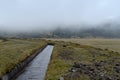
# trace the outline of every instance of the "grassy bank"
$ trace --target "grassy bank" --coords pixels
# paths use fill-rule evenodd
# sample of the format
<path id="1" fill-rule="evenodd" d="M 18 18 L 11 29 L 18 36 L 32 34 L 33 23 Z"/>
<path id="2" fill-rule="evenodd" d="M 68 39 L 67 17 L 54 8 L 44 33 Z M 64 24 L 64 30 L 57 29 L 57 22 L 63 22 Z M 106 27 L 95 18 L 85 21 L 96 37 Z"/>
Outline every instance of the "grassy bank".
<path id="1" fill-rule="evenodd" d="M 59 41 L 72 42 L 85 45 L 89 45 L 100 48 L 104 49 L 108 48 L 107 49 L 116 51 L 120 52 L 120 39 L 76 39 L 72 38 L 74 39 L 49 39 L 55 41 Z"/>
<path id="2" fill-rule="evenodd" d="M 6 73 L 11 71 L 11 69 L 13 69 L 18 63 L 22 61 L 29 56 L 39 49 L 43 47 L 46 43 L 44 40 L 34 40 L 36 39 L 32 40 L 22 40 L 14 39 L 10 39 L 7 41 L 0 41 L 0 76 L 4 75 Z"/>
<path id="3" fill-rule="evenodd" d="M 66 80 L 97 80 L 102 79 L 100 80 L 105 80 L 110 77 L 111 78 L 117 79 L 117 77 L 120 78 L 120 73 L 117 73 L 115 67 L 117 66 L 115 65 L 120 65 L 120 54 L 117 52 L 112 51 L 107 49 L 96 48 L 91 46 L 81 45 L 75 43 L 59 41 L 57 42 L 56 40 L 55 45 L 55 46 L 51 59 L 47 72 L 45 80 L 57 80 L 61 77 L 62 77 Z M 95 72 L 91 73 L 89 73 L 93 70 Z M 120 69 L 120 66 L 119 67 Z"/>

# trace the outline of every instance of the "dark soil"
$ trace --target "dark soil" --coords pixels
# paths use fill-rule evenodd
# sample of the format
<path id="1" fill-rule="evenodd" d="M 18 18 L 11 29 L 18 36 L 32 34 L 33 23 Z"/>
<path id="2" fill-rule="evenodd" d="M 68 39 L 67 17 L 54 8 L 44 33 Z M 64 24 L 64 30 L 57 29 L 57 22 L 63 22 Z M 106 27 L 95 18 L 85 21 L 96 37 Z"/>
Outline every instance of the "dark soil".
<path id="1" fill-rule="evenodd" d="M 120 63 L 117 63 L 114 65 L 113 66 L 111 69 L 113 70 L 113 75 L 115 76 L 110 76 L 108 72 L 106 72 L 108 71 L 104 69 L 103 71 L 103 68 L 104 66 L 109 64 L 109 62 L 104 61 L 101 61 L 97 62 L 93 64 L 87 64 L 79 63 L 75 62 L 73 66 L 71 68 L 65 76 L 64 74 L 64 79 L 67 80 L 76 80 L 77 77 L 77 80 L 79 79 L 81 74 L 83 74 L 89 77 L 90 80 L 120 80 Z"/>

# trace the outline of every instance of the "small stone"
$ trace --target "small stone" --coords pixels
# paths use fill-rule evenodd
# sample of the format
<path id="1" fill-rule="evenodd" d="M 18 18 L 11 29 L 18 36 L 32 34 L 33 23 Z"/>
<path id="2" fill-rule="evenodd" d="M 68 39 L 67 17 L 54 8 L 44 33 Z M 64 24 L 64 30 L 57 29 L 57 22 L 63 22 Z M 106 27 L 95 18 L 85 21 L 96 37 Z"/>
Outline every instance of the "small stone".
<path id="1" fill-rule="evenodd" d="M 76 72 L 77 70 L 78 69 L 72 68 L 71 67 L 70 72 Z"/>
<path id="2" fill-rule="evenodd" d="M 64 80 L 63 76 L 62 78 L 61 76 L 59 80 Z"/>
<path id="3" fill-rule="evenodd" d="M 81 64 L 75 62 L 73 66 L 73 67 L 80 68 L 81 66 Z"/>
<path id="4" fill-rule="evenodd" d="M 118 63 L 116 63 L 115 66 L 120 66 L 120 64 Z"/>

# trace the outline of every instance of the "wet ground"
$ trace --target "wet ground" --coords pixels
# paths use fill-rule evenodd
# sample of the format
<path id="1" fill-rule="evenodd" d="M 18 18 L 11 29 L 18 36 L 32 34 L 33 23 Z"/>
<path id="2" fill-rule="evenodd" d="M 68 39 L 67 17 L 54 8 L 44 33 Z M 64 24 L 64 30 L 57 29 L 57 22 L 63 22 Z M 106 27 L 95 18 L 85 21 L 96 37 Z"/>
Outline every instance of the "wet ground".
<path id="1" fill-rule="evenodd" d="M 45 74 L 48 66 L 48 62 L 49 64 L 51 53 L 52 55 L 53 46 L 49 45 L 41 52 L 39 53 L 41 54 L 37 54 L 39 55 L 34 58 L 34 59 L 24 70 L 15 80 L 44 80 Z"/>

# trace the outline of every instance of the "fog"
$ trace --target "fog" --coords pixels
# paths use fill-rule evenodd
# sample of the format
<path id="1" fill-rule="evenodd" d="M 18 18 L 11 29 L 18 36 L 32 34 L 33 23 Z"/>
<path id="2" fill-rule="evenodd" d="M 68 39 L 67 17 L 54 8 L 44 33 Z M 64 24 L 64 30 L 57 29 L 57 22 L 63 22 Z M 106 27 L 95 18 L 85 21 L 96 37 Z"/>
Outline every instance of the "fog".
<path id="1" fill-rule="evenodd" d="M 0 0 L 0 30 L 15 31 L 27 31 L 38 30 L 51 29 L 55 28 L 59 26 L 68 27 L 74 26 L 74 25 L 81 28 L 84 27 L 81 25 L 88 25 L 87 27 L 92 27 L 90 26 L 89 25 L 96 25 L 110 22 L 111 23 L 115 22 L 119 23 L 120 13 L 119 6 L 120 8 L 120 0 Z M 78 25 L 80 26 L 77 26 Z"/>

